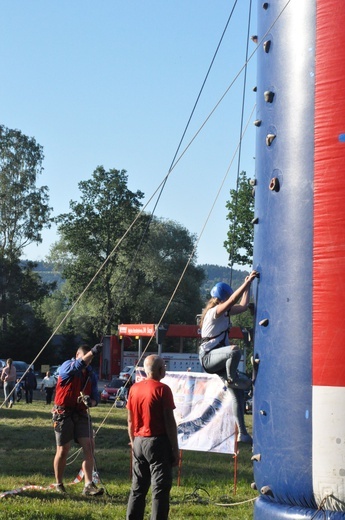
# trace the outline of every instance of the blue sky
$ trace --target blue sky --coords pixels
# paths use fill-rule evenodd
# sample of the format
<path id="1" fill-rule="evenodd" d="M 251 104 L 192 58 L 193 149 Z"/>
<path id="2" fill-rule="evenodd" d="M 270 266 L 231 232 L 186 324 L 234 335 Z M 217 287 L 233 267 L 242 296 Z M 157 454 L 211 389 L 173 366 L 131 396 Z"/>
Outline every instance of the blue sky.
<path id="1" fill-rule="evenodd" d="M 0 62 L 2 73 L 0 85 L 1 125 L 19 129 L 44 147 L 44 171 L 37 184 L 48 186 L 54 215 L 69 211 L 69 201 L 79 199 L 78 182 L 89 179 L 97 166 L 127 170 L 129 188 L 134 191 L 139 189 L 145 193 L 145 202 L 151 197 L 167 174 L 186 125 L 235 1 L 215 0 L 2 0 L 0 23 Z M 239 141 L 243 80 L 243 72 L 170 175 L 155 212 L 156 216 L 174 220 L 199 236 L 220 188 L 220 194 L 198 245 L 197 262 L 227 265 L 228 257 L 223 245 L 229 227 L 225 206 L 231 188 L 235 187 L 238 163 L 236 157 L 227 175 L 227 171 Z M 237 4 L 180 151 L 184 150 L 240 71 L 245 61 L 248 15 L 250 0 L 239 0 Z M 255 128 L 252 123 L 255 113 L 250 118 L 255 102 L 256 62 L 255 55 L 248 65 L 244 121 L 251 120 L 243 142 L 240 167 L 251 177 L 255 175 Z M 42 245 L 27 247 L 26 256 L 31 259 L 44 259 L 51 245 L 57 239 L 56 228 L 44 232 Z M 253 1 L 250 35 L 256 33 L 256 5 Z M 151 211 L 156 198 L 146 208 Z M 254 44 L 250 42 L 249 53 L 253 52 Z"/>

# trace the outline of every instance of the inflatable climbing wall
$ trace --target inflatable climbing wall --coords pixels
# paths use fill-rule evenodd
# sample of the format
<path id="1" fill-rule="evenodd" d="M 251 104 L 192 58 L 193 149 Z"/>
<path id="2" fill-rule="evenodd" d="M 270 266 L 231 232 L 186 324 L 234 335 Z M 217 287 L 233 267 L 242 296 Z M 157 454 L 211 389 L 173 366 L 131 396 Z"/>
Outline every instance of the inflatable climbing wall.
<path id="1" fill-rule="evenodd" d="M 345 519 L 345 276 L 345 120 L 345 0 L 272 0 L 268 2 L 258 2 L 258 48 L 256 184 L 255 199 L 254 268 L 260 272 L 260 278 L 253 287 L 256 306 L 254 355 L 258 369 L 254 389 L 254 434 L 253 457 L 255 485 L 261 494 L 255 504 L 254 515 L 255 520 L 288 519 Z"/>

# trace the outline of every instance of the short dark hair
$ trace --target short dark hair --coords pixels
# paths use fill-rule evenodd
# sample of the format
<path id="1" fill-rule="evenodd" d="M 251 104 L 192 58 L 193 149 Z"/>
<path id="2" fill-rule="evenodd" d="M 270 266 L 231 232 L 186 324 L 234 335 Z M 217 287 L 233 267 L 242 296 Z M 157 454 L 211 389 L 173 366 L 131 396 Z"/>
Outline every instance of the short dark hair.
<path id="1" fill-rule="evenodd" d="M 84 355 L 88 353 L 90 351 L 90 347 L 89 349 L 88 345 L 80 345 L 77 350 L 78 351 L 82 351 Z"/>

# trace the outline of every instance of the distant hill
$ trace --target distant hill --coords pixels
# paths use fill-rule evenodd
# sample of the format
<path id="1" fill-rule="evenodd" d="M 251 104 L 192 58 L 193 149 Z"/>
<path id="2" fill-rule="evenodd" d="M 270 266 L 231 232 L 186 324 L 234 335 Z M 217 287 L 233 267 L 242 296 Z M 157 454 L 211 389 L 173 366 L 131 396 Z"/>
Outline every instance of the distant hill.
<path id="1" fill-rule="evenodd" d="M 237 270 L 233 269 L 231 274 L 231 268 L 212 264 L 203 264 L 198 266 L 203 268 L 206 274 L 206 279 L 201 288 L 202 295 L 206 300 L 210 298 L 210 291 L 215 284 L 219 282 L 225 282 L 231 285 L 233 289 L 238 288 L 243 282 L 245 277 L 249 274 L 249 270 Z"/>
<path id="2" fill-rule="evenodd" d="M 43 282 L 47 283 L 56 282 L 58 288 L 64 281 L 64 280 L 61 275 L 62 274 L 55 271 L 54 272 L 53 265 L 47 262 L 42 261 L 38 262 L 37 261 L 37 266 L 35 270 L 40 276 Z"/>
<path id="3" fill-rule="evenodd" d="M 235 289 L 241 285 L 245 277 L 250 272 L 243 270 L 232 270 L 232 277 L 231 274 L 231 269 L 228 267 L 211 264 L 198 265 L 205 271 L 206 277 L 204 284 L 203 282 L 201 289 L 202 295 L 206 300 L 211 296 L 209 296 L 211 288 L 217 283 L 222 281 L 230 284 L 230 278 L 231 280 L 231 286 Z M 58 288 L 64 281 L 60 273 L 55 272 L 52 264 L 42 261 L 37 263 L 36 272 L 38 272 L 41 278 L 45 282 L 57 282 Z"/>

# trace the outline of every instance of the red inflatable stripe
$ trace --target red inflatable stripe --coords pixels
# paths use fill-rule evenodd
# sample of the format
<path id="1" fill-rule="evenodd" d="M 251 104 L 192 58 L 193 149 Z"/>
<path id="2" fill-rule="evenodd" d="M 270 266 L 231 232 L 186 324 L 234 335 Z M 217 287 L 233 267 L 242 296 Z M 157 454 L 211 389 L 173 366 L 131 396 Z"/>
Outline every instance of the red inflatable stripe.
<path id="1" fill-rule="evenodd" d="M 313 384 L 325 386 L 345 386 L 345 365 L 342 360 L 344 355 L 345 291 L 344 271 L 345 263 L 345 141 L 345 64 L 343 46 L 345 19 L 345 10 L 343 4 L 337 0 L 318 0 L 317 5 L 315 118 L 314 199 L 314 240 L 313 263 Z"/>

